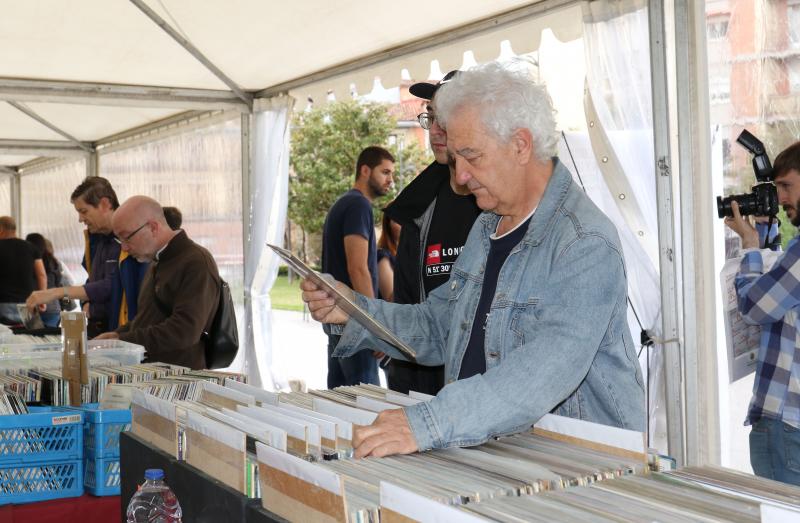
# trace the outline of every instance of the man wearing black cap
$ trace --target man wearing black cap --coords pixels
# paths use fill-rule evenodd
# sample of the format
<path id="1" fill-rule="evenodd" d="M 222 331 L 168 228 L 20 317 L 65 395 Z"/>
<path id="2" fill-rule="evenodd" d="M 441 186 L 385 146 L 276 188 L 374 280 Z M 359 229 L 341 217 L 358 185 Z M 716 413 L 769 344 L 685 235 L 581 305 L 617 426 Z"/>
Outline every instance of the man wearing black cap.
<path id="1" fill-rule="evenodd" d="M 435 115 L 435 93 L 439 87 L 453 78 L 459 71 L 451 71 L 436 84 L 424 82 L 414 84 L 409 88 L 410 94 L 429 101 L 425 111 L 418 116 L 419 124 L 428 131 L 429 141 L 435 160 L 410 183 L 384 211 L 387 215 L 402 226 L 397 252 L 396 268 L 394 275 L 394 303 L 421 303 L 431 291 L 448 280 L 451 268 L 462 248 L 474 221 L 481 212 L 468 188 L 457 183 L 447 164 L 447 135 L 437 122 Z M 386 368 L 389 389 L 406 393 L 410 390 L 435 395 L 444 385 L 444 366 L 430 367 L 393 359 Z"/>

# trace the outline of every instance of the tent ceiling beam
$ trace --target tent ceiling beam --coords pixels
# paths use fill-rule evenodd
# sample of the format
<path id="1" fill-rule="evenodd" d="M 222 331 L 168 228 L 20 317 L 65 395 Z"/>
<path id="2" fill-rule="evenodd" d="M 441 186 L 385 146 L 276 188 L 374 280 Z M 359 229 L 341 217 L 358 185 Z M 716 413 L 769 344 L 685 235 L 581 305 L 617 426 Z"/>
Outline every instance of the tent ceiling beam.
<path id="1" fill-rule="evenodd" d="M 17 170 L 12 167 L 4 166 L 0 166 L 0 173 L 2 173 L 10 175 L 16 175 L 18 174 Z"/>
<path id="2" fill-rule="evenodd" d="M 236 109 L 249 112 L 249 106 L 230 91 L 201 89 L 94 83 L 4 78 L 0 78 L 0 99 L 8 101 L 18 101 L 130 107 L 192 109 L 204 110 L 225 109 Z"/>
<path id="3" fill-rule="evenodd" d="M 540 15 L 552 10 L 562 8 L 577 3 L 577 0 L 540 0 L 535 3 L 456 28 L 447 30 L 415 41 L 350 61 L 301 77 L 268 87 L 255 93 L 256 98 L 268 98 L 313 83 L 356 71 L 388 61 L 409 55 L 460 39 L 466 38 L 516 22 L 529 17 Z"/>
<path id="4" fill-rule="evenodd" d="M 7 103 L 24 114 L 65 138 L 70 142 L 89 153 L 93 152 L 94 148 L 90 145 L 82 143 L 82 142 L 50 122 L 22 103 L 12 101 L 8 101 Z"/>
<path id="5" fill-rule="evenodd" d="M 249 111 L 252 111 L 252 104 L 253 96 L 245 91 L 212 62 L 197 48 L 187 39 L 180 34 L 173 28 L 144 2 L 144 0 L 130 0 L 134 5 L 155 23 L 188 52 L 234 92 L 233 93 L 247 105 Z"/>
<path id="6" fill-rule="evenodd" d="M 7 139 L 0 139 L 0 154 L 19 155 L 34 155 L 50 157 L 75 156 L 85 156 L 86 152 L 85 148 L 70 141 L 46 140 L 29 140 Z M 90 144 L 83 143 L 82 146 L 91 147 Z"/>
<path id="7" fill-rule="evenodd" d="M 188 111 L 177 114 L 139 126 L 99 139 L 94 142 L 95 147 L 101 150 L 106 147 L 119 142 L 138 138 L 144 135 L 152 134 L 156 134 L 170 127 L 180 125 L 214 115 L 219 113 L 214 111 Z"/>

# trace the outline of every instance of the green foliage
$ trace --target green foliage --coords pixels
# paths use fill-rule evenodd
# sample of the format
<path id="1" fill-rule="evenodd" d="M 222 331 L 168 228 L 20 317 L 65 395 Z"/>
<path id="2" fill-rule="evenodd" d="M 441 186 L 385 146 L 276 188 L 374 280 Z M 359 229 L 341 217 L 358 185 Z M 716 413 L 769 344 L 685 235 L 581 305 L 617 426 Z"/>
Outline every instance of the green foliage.
<path id="1" fill-rule="evenodd" d="M 781 209 L 778 215 L 780 222 L 780 231 L 782 248 L 785 250 L 787 246 L 788 242 L 796 236 L 798 232 L 797 228 L 793 225 L 791 223 L 783 209 Z"/>
<path id="2" fill-rule="evenodd" d="M 287 275 L 279 275 L 270 291 L 270 298 L 273 310 L 287 310 L 301 312 L 303 311 L 303 304 L 301 296 L 301 291 L 299 287 L 300 280 L 296 275 L 290 284 Z"/>
<path id="3" fill-rule="evenodd" d="M 331 103 L 296 115 L 293 121 L 290 162 L 293 172 L 290 180 L 288 213 L 291 220 L 302 227 L 309 234 L 320 233 L 328 210 L 339 196 L 351 188 L 355 180 L 355 165 L 359 154 L 366 146 L 381 145 L 390 150 L 397 160 L 394 167 L 399 171 L 395 181 L 395 188 L 387 195 L 374 201 L 376 225 L 380 223 L 380 209 L 429 162 L 425 151 L 415 142 L 405 143 L 402 151 L 398 151 L 397 140 L 393 146 L 386 146 L 397 122 L 389 115 L 386 104 L 364 103 L 351 100 Z"/>
<path id="4" fill-rule="evenodd" d="M 396 123 L 383 105 L 371 103 L 362 104 L 356 101 L 343 101 L 328 104 L 296 115 L 293 122 L 290 164 L 294 172 L 290 181 L 289 196 L 289 218 L 310 233 L 321 231 L 327 211 L 339 196 L 353 185 L 355 178 L 355 166 L 359 153 L 367 146 L 384 144 Z"/>

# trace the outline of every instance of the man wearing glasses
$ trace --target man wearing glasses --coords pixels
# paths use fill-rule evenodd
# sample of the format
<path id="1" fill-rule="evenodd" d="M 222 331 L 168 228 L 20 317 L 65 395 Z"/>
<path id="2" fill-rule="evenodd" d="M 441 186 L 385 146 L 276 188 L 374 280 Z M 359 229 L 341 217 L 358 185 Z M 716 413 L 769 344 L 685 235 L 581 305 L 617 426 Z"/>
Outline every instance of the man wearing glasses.
<path id="1" fill-rule="evenodd" d="M 137 261 L 122 250 L 112 233 L 112 217 L 119 204 L 117 196 L 109 181 L 102 177 L 89 177 L 76 187 L 71 196 L 71 201 L 78 214 L 78 221 L 86 225 L 85 236 L 85 251 L 82 264 L 90 276 L 84 285 L 60 287 L 34 292 L 28 297 L 26 304 L 31 310 L 38 305 L 58 299 L 68 300 L 77 299 L 84 303 L 84 309 L 88 315 L 88 334 L 90 338 L 123 325 L 135 317 L 140 286 L 148 264 Z"/>
<path id="2" fill-rule="evenodd" d="M 142 284 L 138 314 L 133 321 L 113 331 L 100 335 L 97 339 L 119 339 L 144 346 L 147 352 L 147 360 L 180 365 L 196 369 L 206 369 L 204 332 L 209 332 L 219 304 L 221 281 L 215 261 L 209 251 L 192 241 L 183 230 L 172 230 L 167 222 L 160 204 L 147 196 L 132 196 L 114 214 L 112 222 L 114 234 L 121 244 L 122 250 L 141 262 L 152 262 Z"/>
<path id="3" fill-rule="evenodd" d="M 458 74 L 458 70 L 447 73 L 437 84 L 424 82 L 412 84 L 409 89 L 411 94 L 427 101 L 426 110 L 417 117 L 420 125 L 428 131 L 428 138 L 435 160 L 408 185 L 384 211 L 387 215 L 402 226 L 397 253 L 397 269 L 394 276 L 394 303 L 414 304 L 423 302 L 431 291 L 449 280 L 451 268 L 462 248 L 474 221 L 481 212 L 468 188 L 458 184 L 447 163 L 446 133 L 438 124 L 435 113 L 435 94 L 440 86 L 447 83 Z M 435 395 L 444 385 L 444 366 L 430 367 L 393 359 L 386 368 L 388 387 L 396 391 L 406 393 L 410 390 Z"/>

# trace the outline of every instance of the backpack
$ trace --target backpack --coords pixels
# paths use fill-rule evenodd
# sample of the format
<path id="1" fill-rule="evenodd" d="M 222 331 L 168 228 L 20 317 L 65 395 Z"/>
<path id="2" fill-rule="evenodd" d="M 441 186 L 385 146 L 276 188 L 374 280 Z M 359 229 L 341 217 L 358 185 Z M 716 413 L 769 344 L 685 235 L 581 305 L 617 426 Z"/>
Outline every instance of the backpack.
<path id="1" fill-rule="evenodd" d="M 237 354 L 239 345 L 235 308 L 230 291 L 229 285 L 223 279 L 221 282 L 219 304 L 209 331 L 203 333 L 202 338 L 205 343 L 205 349 L 206 365 L 208 369 L 224 368 L 230 365 Z"/>
<path id="2" fill-rule="evenodd" d="M 227 367 L 232 363 L 238 351 L 239 344 L 234 302 L 231 295 L 229 285 L 220 278 L 220 294 L 218 306 L 209 330 L 202 333 L 201 338 L 205 346 L 206 369 L 214 369 Z M 154 301 L 164 316 L 171 315 L 171 310 L 153 293 Z M 153 280 L 155 285 L 155 276 Z"/>

